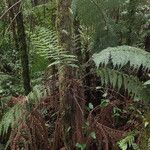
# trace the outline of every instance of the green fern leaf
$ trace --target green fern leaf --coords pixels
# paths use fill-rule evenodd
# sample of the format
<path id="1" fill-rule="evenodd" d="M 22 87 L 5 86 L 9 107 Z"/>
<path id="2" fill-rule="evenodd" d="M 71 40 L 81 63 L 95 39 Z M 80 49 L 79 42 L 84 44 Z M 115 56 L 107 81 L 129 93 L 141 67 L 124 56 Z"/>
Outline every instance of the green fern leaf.
<path id="1" fill-rule="evenodd" d="M 127 91 L 130 96 L 134 99 L 149 100 L 149 98 L 150 92 L 148 88 L 143 85 L 144 84 L 140 82 L 138 78 L 133 76 L 129 76 L 126 74 L 120 72 L 116 70 L 107 68 L 102 68 L 98 69 L 97 73 L 101 78 L 102 86 L 112 86 L 113 89 L 117 89 L 118 93 L 122 87 L 125 91 Z"/>
<path id="2" fill-rule="evenodd" d="M 64 65 L 68 65 L 74 67 L 76 66 L 77 60 L 75 56 L 74 55 L 70 55 L 65 51 L 63 50 L 62 52 L 62 48 L 59 44 L 57 34 L 56 32 L 46 28 L 42 27 L 37 27 L 35 32 L 31 37 L 32 45 L 35 53 L 39 55 L 41 58 L 50 62 L 49 67 L 53 65 L 64 64 Z"/>
<path id="3" fill-rule="evenodd" d="M 9 128 L 12 128 L 16 126 L 20 118 L 22 120 L 24 118 L 23 111 L 24 107 L 23 109 L 23 105 L 19 104 L 18 104 L 8 110 L 8 112 L 6 112 L 6 113 L 3 117 L 0 123 L 0 135 L 3 135 L 7 133 Z"/>
<path id="4" fill-rule="evenodd" d="M 107 65 L 111 61 L 114 67 L 118 67 L 120 68 L 124 66 L 129 62 L 131 67 L 133 67 L 133 69 L 138 69 L 142 66 L 144 70 L 150 70 L 150 53 L 143 50 L 142 49 L 129 46 L 120 46 L 116 47 L 110 48 L 105 49 L 99 53 L 93 55 L 93 59 L 97 67 L 98 67 L 102 64 Z"/>

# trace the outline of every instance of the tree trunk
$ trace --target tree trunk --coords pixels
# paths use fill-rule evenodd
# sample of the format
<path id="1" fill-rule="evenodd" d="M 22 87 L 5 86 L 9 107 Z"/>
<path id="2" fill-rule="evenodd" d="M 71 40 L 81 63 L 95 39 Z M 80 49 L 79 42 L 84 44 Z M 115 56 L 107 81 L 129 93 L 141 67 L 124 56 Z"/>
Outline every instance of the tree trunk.
<path id="1" fill-rule="evenodd" d="M 15 8 L 10 9 L 9 14 L 9 15 L 11 26 L 12 32 L 15 45 L 17 52 L 19 50 L 18 39 L 16 29 L 16 23 L 14 9 Z M 12 4 L 12 0 L 7 0 L 7 4 L 9 9 L 11 7 L 13 3 Z"/>
<path id="2" fill-rule="evenodd" d="M 150 30 L 150 24 L 149 24 L 146 30 L 147 32 L 146 37 L 145 35 L 144 42 L 145 50 L 149 52 L 150 52 L 150 33 L 147 31 Z"/>
<path id="3" fill-rule="evenodd" d="M 29 69 L 29 64 L 28 53 L 26 39 L 25 29 L 23 21 L 23 16 L 21 8 L 21 3 L 17 3 L 19 4 L 15 6 L 15 10 L 17 14 L 16 20 L 17 26 L 18 41 L 20 54 L 22 69 L 22 73 L 23 83 L 24 89 L 26 96 L 31 90 L 30 80 Z M 12 1 L 15 3 L 19 1 L 17 0 Z"/>
<path id="4" fill-rule="evenodd" d="M 127 38 L 127 45 L 132 45 L 133 41 L 133 33 L 135 22 L 135 15 L 138 2 L 138 0 L 130 0 L 128 6 L 128 19 L 127 24 L 128 22 L 128 26 L 127 29 L 128 27 Z"/>
<path id="5" fill-rule="evenodd" d="M 74 85 L 72 83 L 73 77 L 74 79 L 73 72 L 75 70 L 70 67 L 63 65 L 61 65 L 59 69 L 59 86 L 60 98 L 61 118 L 62 118 L 63 138 L 64 145 L 67 150 L 72 150 L 76 149 L 75 147 L 76 141 L 77 143 L 76 129 L 77 127 L 76 122 L 76 118 L 77 112 L 76 107 L 77 107 L 75 102 L 73 90 L 75 89 Z M 64 48 L 64 50 L 71 54 L 73 45 L 72 40 L 72 32 L 73 22 L 71 16 L 70 10 L 69 10 L 71 7 L 71 0 L 58 0 L 57 7 L 57 27 L 59 38 L 60 45 Z M 81 113 L 80 116 L 82 116 Z"/>

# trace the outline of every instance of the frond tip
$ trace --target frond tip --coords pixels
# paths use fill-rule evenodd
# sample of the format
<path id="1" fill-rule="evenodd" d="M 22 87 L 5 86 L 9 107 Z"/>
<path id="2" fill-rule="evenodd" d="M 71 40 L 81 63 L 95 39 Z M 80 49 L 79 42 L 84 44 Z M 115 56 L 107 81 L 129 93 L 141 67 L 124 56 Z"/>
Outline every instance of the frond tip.
<path id="1" fill-rule="evenodd" d="M 139 69 L 142 65 L 143 69 L 145 69 L 150 70 L 150 53 L 143 50 L 142 49 L 129 46 L 120 46 L 116 47 L 110 47 L 106 49 L 105 49 L 99 53 L 97 53 L 93 55 L 93 59 L 97 67 L 99 67 L 101 64 L 106 65 L 111 61 L 114 67 L 122 67 L 126 65 L 128 63 L 130 63 L 130 66 L 134 68 L 135 69 Z"/>

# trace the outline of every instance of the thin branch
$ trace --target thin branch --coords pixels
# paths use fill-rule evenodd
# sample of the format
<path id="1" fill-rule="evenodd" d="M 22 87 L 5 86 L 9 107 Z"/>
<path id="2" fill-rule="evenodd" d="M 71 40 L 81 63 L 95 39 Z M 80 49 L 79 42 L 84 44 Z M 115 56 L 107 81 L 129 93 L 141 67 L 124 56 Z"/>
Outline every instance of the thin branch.
<path id="1" fill-rule="evenodd" d="M 9 8 L 0 16 L 0 21 L 11 9 L 21 2 L 21 0 L 20 0 L 14 4 Z"/>

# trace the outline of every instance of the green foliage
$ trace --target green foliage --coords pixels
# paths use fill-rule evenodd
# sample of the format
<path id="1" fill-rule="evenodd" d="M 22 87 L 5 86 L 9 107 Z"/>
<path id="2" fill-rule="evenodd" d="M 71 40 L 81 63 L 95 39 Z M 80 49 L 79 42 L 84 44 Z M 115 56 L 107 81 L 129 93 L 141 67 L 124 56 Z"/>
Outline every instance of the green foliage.
<path id="1" fill-rule="evenodd" d="M 112 12 L 122 7 L 125 1 L 126 0 L 110 0 L 106 1 L 100 0 L 73 0 L 72 5 L 72 9 L 74 13 L 74 15 L 78 17 L 81 22 L 82 25 L 87 27 L 89 31 L 88 34 L 92 35 L 93 45 L 92 43 L 94 51 L 99 51 L 109 46 L 117 46 L 119 42 L 118 33 L 121 32 L 122 28 L 121 26 L 119 29 L 119 25 L 121 24 L 116 23 L 116 20 L 114 19 L 113 18 Z M 115 14 L 118 15 L 120 14 Z"/>
<path id="2" fill-rule="evenodd" d="M 93 55 L 93 59 L 97 67 L 99 67 L 100 64 L 108 65 L 110 62 L 114 65 L 112 66 L 115 67 L 121 68 L 127 64 L 130 63 L 130 67 L 133 67 L 133 69 L 138 69 L 142 66 L 144 70 L 148 69 L 149 71 L 150 67 L 150 53 L 143 50 L 142 49 L 128 46 L 119 46 L 117 47 L 112 47 L 114 48 L 108 47 L 110 48 L 105 49 L 101 52 Z"/>
<path id="3" fill-rule="evenodd" d="M 78 148 L 81 150 L 85 150 L 86 148 L 86 144 L 83 144 L 77 143 L 76 146 Z"/>
<path id="4" fill-rule="evenodd" d="M 91 104 L 90 102 L 88 106 L 89 110 L 93 110 L 94 107 L 92 103 Z"/>
<path id="5" fill-rule="evenodd" d="M 31 92 L 29 93 L 27 97 L 28 97 L 30 105 L 32 104 L 33 105 L 40 103 L 42 98 L 45 98 L 47 96 L 49 92 L 47 91 L 50 89 L 47 89 L 42 86 L 35 86 Z"/>
<path id="6" fill-rule="evenodd" d="M 11 96 L 11 95 L 15 96 L 22 92 L 21 84 L 20 80 L 21 72 L 21 67 L 19 58 L 19 54 L 14 45 L 13 41 L 11 40 L 12 36 L 10 31 L 8 32 L 4 31 L 5 33 L 5 34 L 0 36 L 2 37 L 0 40 L 0 95 L 3 96 Z M 7 27 L 7 23 L 3 28 Z M 0 24 L 1 26 L 1 22 Z"/>
<path id="7" fill-rule="evenodd" d="M 133 142 L 135 142 L 135 136 L 138 134 L 135 132 L 131 132 L 130 134 L 120 141 L 118 143 L 119 148 L 122 150 L 128 150 L 129 148 L 133 148 L 133 150 L 139 150 L 139 148 L 137 144 Z"/>
<path id="8" fill-rule="evenodd" d="M 124 73 L 122 73 L 120 69 L 129 64 L 134 70 L 137 70 L 142 66 L 145 71 L 150 69 L 150 53 L 138 48 L 127 46 L 117 46 L 119 47 L 109 48 L 105 49 L 99 53 L 93 55 L 93 59 L 97 67 L 99 67 L 101 65 L 106 66 L 103 68 L 99 68 L 97 72 L 100 77 L 101 77 L 101 81 L 102 85 L 107 87 L 110 86 L 114 89 L 118 89 L 117 90 L 119 93 L 120 89 L 124 89 L 124 91 L 128 92 L 128 93 L 131 97 L 132 98 L 136 100 L 149 100 L 150 91 L 148 87 L 144 85 L 143 84 L 138 78 L 132 75 L 132 77 L 130 74 L 130 76 Z M 112 67 L 116 69 L 111 69 L 107 66 L 109 65 L 109 67 L 111 63 L 112 65 Z"/>
<path id="9" fill-rule="evenodd" d="M 18 102 L 18 104 L 8 110 L 7 114 L 6 112 L 2 119 L 0 123 L 0 135 L 3 135 L 7 134 L 8 130 L 11 128 L 16 128 L 18 124 L 21 120 L 21 123 L 25 118 L 24 119 L 25 115 L 23 115 L 23 111 L 24 107 L 21 103 L 19 104 Z"/>
<path id="10" fill-rule="evenodd" d="M 80 19 L 85 25 L 90 26 L 96 26 L 96 27 L 100 25 L 102 26 L 108 22 L 108 16 L 106 14 L 108 10 L 110 11 L 114 9 L 114 8 L 118 8 L 124 1 L 125 0 L 115 0 L 111 1 L 111 0 L 106 1 L 100 0 L 74 0 L 73 3 L 73 10 L 76 10 Z M 75 5 L 76 3 L 76 7 Z M 88 14 L 87 12 L 88 10 Z"/>
<path id="11" fill-rule="evenodd" d="M 102 107 L 103 108 L 108 106 L 110 102 L 110 100 L 106 99 L 101 99 L 101 102 L 100 107 Z"/>
<path id="12" fill-rule="evenodd" d="M 55 15 L 55 8 L 56 6 L 54 0 L 51 1 L 46 3 L 43 1 L 39 2 L 42 4 L 37 4 L 39 5 L 33 7 L 31 3 L 32 2 L 27 0 L 23 2 L 24 10 L 24 12 L 23 10 L 25 20 L 30 20 L 30 24 L 25 24 L 30 26 L 29 27 L 30 29 L 31 25 L 33 29 L 35 25 L 35 24 L 43 27 L 53 27 L 54 25 L 53 19 Z"/>
<path id="13" fill-rule="evenodd" d="M 102 85 L 108 87 L 108 86 L 112 86 L 113 89 L 117 89 L 118 93 L 122 87 L 124 90 L 124 91 L 128 92 L 128 93 L 133 99 L 140 100 L 149 100 L 149 97 L 150 93 L 149 89 L 145 86 L 143 84 L 138 78 L 134 76 L 130 76 L 126 74 L 120 72 L 116 70 L 107 68 L 100 68 L 99 70 L 98 68 L 97 74 L 101 77 L 101 81 Z"/>
<path id="14" fill-rule="evenodd" d="M 141 26 L 143 29 L 143 25 L 147 22 L 148 15 L 144 15 L 148 12 L 146 7 L 148 6 L 147 2 L 145 0 L 144 2 L 140 0 L 134 1 L 133 0 L 134 5 L 133 6 L 135 11 L 133 17 L 132 14 L 133 12 L 129 10 L 130 6 L 130 1 L 124 0 L 109 0 L 105 1 L 101 0 L 73 0 L 72 3 L 72 8 L 74 16 L 77 16 L 81 22 L 82 25 L 87 26 L 89 31 L 90 29 L 89 35 L 90 33 L 93 37 L 93 47 L 95 51 L 101 51 L 101 50 L 106 48 L 109 46 L 113 47 L 119 45 L 127 44 L 127 40 L 129 36 L 129 32 L 132 40 L 132 44 L 139 45 L 141 45 L 143 38 L 141 38 L 142 34 L 143 34 L 144 30 L 141 30 Z M 129 25 L 132 29 L 132 33 L 130 32 L 129 31 Z M 132 16 L 131 20 L 130 16 Z M 141 31 L 140 33 L 138 32 Z"/>
<path id="15" fill-rule="evenodd" d="M 34 50 L 35 53 L 39 55 L 42 59 L 43 60 L 50 62 L 51 63 L 47 66 L 50 67 L 53 65 L 57 65 L 61 64 L 74 67 L 78 67 L 75 65 L 76 61 L 77 61 L 75 56 L 68 54 L 64 49 L 62 52 L 62 47 L 59 46 L 58 38 L 56 33 L 53 31 L 49 29 L 41 27 L 37 27 L 35 32 L 36 33 L 32 35 L 32 43 Z"/>
<path id="16" fill-rule="evenodd" d="M 140 149 L 141 150 L 150 150 L 150 110 L 147 110 L 144 115 L 143 118 L 143 125 L 140 135 L 141 133 L 141 137 L 139 145 Z"/>
<path id="17" fill-rule="evenodd" d="M 2 96 L 6 96 L 4 97 L 8 96 L 12 96 L 11 95 L 15 96 L 21 94 L 19 93 L 23 93 L 23 90 L 20 83 L 20 79 L 18 79 L 14 76 L 2 73 L 0 73 L 0 95 Z"/>
<path id="18" fill-rule="evenodd" d="M 13 100 L 13 99 L 9 101 L 15 104 L 13 107 L 7 109 L 7 112 L 5 113 L 0 121 L 0 135 L 4 135 L 7 134 L 8 130 L 11 129 L 13 130 L 14 129 L 18 127 L 18 125 L 19 125 L 26 121 L 27 118 L 28 120 L 29 113 L 32 112 L 33 109 L 36 109 L 36 107 L 34 107 L 39 105 L 43 97 L 44 99 L 48 94 L 48 89 L 44 89 L 43 87 L 40 86 L 40 87 L 35 86 L 37 87 L 34 87 L 32 93 L 31 91 L 27 97 L 20 97 Z"/>
<path id="19" fill-rule="evenodd" d="M 91 137 L 94 139 L 96 139 L 96 133 L 95 132 L 91 132 L 90 134 L 90 138 Z"/>

